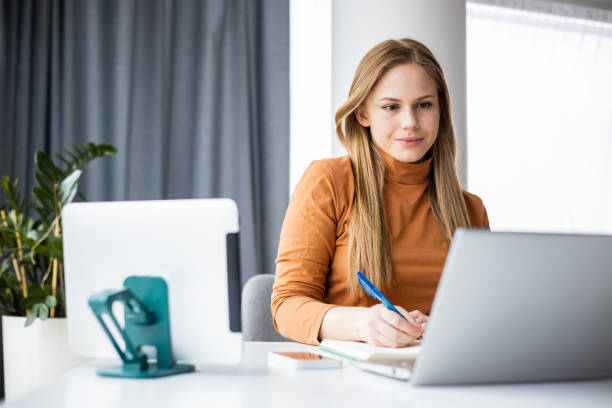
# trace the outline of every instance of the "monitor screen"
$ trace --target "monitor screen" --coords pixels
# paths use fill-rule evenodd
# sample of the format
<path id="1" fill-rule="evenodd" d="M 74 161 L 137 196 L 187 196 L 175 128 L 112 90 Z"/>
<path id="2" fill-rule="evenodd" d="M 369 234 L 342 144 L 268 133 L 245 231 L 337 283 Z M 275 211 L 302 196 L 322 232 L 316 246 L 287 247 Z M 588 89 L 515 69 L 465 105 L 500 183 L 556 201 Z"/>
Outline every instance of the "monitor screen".
<path id="1" fill-rule="evenodd" d="M 74 203 L 67 205 L 63 212 L 64 249 L 67 321 L 70 347 L 74 353 L 95 358 L 119 358 L 88 304 L 89 296 L 110 289 L 121 289 L 127 276 L 156 276 L 164 278 L 168 286 L 168 297 L 172 348 L 175 360 L 197 364 L 235 364 L 241 360 L 242 338 L 240 331 L 240 298 L 241 290 L 239 268 L 238 211 L 235 203 L 228 199 L 177 200 Z M 115 302 L 116 309 L 115 316 L 122 317 L 121 302 Z"/>

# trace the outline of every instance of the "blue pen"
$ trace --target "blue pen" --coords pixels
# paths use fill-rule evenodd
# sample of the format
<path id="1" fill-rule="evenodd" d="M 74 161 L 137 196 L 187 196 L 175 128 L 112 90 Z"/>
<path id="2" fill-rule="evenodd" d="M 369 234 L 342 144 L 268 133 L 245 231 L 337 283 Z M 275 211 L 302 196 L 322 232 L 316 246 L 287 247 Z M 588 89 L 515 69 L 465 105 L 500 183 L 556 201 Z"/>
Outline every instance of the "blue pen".
<path id="1" fill-rule="evenodd" d="M 357 270 L 356 274 L 359 282 L 363 289 L 371 296 L 375 299 L 379 301 L 388 309 L 397 313 L 403 318 L 407 320 L 394 306 L 389 300 L 385 298 L 383 294 L 377 289 L 375 285 L 370 282 L 365 276 L 364 274 Z M 418 339 L 423 338 L 420 335 Z"/>

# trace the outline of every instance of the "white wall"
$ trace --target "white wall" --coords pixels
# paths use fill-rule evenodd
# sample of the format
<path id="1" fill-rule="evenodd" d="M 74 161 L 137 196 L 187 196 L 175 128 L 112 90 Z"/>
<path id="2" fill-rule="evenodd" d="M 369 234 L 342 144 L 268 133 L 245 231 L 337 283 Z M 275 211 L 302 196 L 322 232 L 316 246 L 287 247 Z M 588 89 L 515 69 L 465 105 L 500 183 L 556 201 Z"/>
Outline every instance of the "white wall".
<path id="1" fill-rule="evenodd" d="M 290 167 L 290 193 L 292 193 L 303 172 L 311 161 L 331 156 L 332 148 L 329 131 L 331 103 L 331 18 L 332 4 L 330 0 L 290 0 Z"/>

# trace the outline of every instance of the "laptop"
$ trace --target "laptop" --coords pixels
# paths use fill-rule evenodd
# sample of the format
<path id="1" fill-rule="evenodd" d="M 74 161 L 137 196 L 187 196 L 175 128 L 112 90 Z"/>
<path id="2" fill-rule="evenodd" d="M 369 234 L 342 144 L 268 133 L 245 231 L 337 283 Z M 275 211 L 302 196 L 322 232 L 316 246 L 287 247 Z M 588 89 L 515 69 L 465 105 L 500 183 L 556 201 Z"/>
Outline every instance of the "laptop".
<path id="1" fill-rule="evenodd" d="M 374 360 L 370 361 L 346 360 L 348 364 L 360 369 L 364 371 L 405 381 L 411 380 L 415 363 L 415 360 Z"/>
<path id="2" fill-rule="evenodd" d="M 410 379 L 413 385 L 438 385 L 599 379 L 612 377 L 612 236 L 491 232 L 459 229 L 455 233 L 433 304 L 428 326 L 418 359 L 411 363 L 398 361 L 372 362 L 352 362 L 358 368 L 405 380 Z"/>

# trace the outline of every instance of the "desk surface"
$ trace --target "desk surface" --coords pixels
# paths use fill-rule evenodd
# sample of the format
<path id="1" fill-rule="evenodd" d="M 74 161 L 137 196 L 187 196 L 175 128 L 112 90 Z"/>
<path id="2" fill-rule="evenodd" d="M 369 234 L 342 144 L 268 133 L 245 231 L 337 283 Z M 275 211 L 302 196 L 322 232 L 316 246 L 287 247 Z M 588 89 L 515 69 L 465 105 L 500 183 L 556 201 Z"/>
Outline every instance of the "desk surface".
<path id="1" fill-rule="evenodd" d="M 322 370 L 267 370 L 267 352 L 271 350 L 310 350 L 314 347 L 295 343 L 253 343 L 245 343 L 243 368 L 211 371 L 200 371 L 190 374 L 147 380 L 103 378 L 96 375 L 95 370 L 102 362 L 93 362 L 72 370 L 54 381 L 20 398 L 6 403 L 6 407 L 130 407 L 180 407 L 199 406 L 222 407 L 318 407 L 414 407 L 518 407 L 524 408 L 569 407 L 612 407 L 612 380 L 580 382 L 444 387 L 413 387 L 408 383 L 363 372 L 353 368 Z"/>

